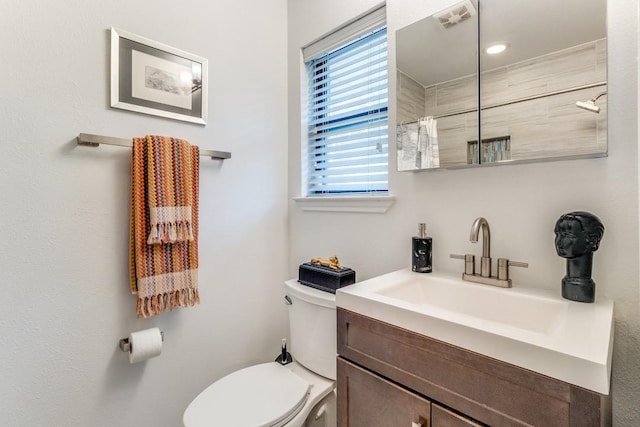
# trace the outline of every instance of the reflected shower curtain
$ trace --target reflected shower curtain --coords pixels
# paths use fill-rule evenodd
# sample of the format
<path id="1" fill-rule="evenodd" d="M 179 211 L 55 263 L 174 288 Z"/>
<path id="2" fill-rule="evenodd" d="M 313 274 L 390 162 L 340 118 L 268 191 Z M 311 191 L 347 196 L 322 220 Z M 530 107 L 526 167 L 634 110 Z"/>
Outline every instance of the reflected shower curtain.
<path id="1" fill-rule="evenodd" d="M 413 170 L 435 168 L 439 168 L 439 153 L 437 131 L 437 121 L 431 116 L 424 117 L 413 123 L 403 124 L 397 126 L 396 144 L 397 152 L 397 166 L 399 171 Z"/>
<path id="2" fill-rule="evenodd" d="M 430 116 L 419 119 L 418 144 L 421 160 L 421 168 L 437 168 L 440 166 L 439 159 L 439 153 L 437 129 L 437 121 L 431 116 Z"/>

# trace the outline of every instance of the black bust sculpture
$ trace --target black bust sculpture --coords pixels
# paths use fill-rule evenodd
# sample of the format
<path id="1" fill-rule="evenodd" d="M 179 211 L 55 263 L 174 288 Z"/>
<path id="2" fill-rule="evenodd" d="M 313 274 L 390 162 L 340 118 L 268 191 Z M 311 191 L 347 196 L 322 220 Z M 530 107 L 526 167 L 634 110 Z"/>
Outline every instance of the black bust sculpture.
<path id="1" fill-rule="evenodd" d="M 593 252 L 597 250 L 604 233 L 604 227 L 601 221 L 592 213 L 578 211 L 562 215 L 555 224 L 555 244 L 558 255 L 567 259 L 567 274 L 562 280 L 562 296 L 568 300 L 590 303 L 595 301 L 595 282 L 591 279 Z"/>

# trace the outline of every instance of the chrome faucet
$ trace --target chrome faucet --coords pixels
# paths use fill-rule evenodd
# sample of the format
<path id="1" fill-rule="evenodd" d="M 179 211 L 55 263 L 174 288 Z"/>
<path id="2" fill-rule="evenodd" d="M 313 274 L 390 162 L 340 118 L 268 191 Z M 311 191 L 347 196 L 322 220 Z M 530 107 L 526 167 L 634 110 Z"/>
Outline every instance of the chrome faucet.
<path id="1" fill-rule="evenodd" d="M 470 241 L 475 244 L 478 240 L 480 228 L 482 228 L 482 233 L 483 245 L 481 263 L 481 277 L 490 277 L 491 275 L 490 239 L 490 228 L 486 219 L 482 217 L 479 217 L 473 222 L 470 234 Z"/>
<path id="2" fill-rule="evenodd" d="M 528 267 L 527 263 L 511 261 L 504 258 L 498 258 L 498 272 L 497 276 L 491 276 L 491 269 L 492 263 L 490 253 L 490 228 L 486 219 L 482 217 L 478 217 L 473 222 L 470 234 L 470 242 L 475 243 L 478 241 L 480 229 L 482 229 L 482 235 L 483 245 L 481 261 L 481 270 L 479 275 L 475 274 L 475 256 L 471 254 L 461 255 L 451 254 L 450 257 L 465 260 L 465 271 L 462 276 L 463 280 L 496 286 L 505 287 L 512 287 L 512 282 L 509 276 L 509 266 L 520 267 Z"/>

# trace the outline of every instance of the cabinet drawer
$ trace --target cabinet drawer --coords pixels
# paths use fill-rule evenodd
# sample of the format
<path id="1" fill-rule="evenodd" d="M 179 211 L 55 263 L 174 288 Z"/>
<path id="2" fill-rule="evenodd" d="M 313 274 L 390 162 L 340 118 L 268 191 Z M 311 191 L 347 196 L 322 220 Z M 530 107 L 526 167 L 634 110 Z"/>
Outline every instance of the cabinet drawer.
<path id="1" fill-rule="evenodd" d="M 337 365 L 338 385 L 338 427 L 389 427 L 393 426 L 412 427 L 412 425 L 428 427 L 431 409 L 430 401 L 338 357 Z"/>
<path id="2" fill-rule="evenodd" d="M 338 352 L 341 356 L 406 387 L 482 422 L 494 426 L 602 426 L 610 424 L 610 410 L 608 397 L 484 356 L 346 310 L 338 309 Z"/>

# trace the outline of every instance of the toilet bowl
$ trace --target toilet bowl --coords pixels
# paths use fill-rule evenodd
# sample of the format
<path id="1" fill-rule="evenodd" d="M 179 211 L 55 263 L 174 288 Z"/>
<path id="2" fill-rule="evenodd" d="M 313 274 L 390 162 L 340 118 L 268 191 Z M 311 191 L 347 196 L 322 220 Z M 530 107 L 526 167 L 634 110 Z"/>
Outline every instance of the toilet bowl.
<path id="1" fill-rule="evenodd" d="M 184 427 L 207 427 L 214 426 L 235 427 L 335 427 L 336 329 L 335 295 L 303 285 L 294 280 L 285 281 L 290 325 L 290 350 L 294 362 L 285 365 L 275 362 L 269 362 L 248 367 L 234 372 L 216 381 L 199 394 L 189 405 L 183 415 Z"/>

